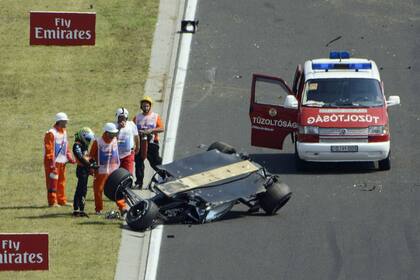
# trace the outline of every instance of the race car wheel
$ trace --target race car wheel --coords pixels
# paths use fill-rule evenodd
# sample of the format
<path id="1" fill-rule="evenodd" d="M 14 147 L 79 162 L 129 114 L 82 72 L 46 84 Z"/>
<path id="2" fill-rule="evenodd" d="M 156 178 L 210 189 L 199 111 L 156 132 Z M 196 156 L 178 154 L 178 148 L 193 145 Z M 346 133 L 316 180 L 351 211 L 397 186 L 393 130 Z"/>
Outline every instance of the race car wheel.
<path id="1" fill-rule="evenodd" d="M 223 142 L 218 142 L 220 141 L 212 143 L 208 148 L 207 151 L 210 151 L 216 149 L 223 153 L 230 154 L 234 154 L 236 153 L 236 149 L 232 146 Z"/>
<path id="2" fill-rule="evenodd" d="M 134 230 L 139 231 L 143 231 L 152 226 L 159 213 L 159 209 L 157 205 L 153 201 L 149 200 L 142 200 L 129 209 L 126 217 L 126 221 L 129 227 Z"/>
<path id="3" fill-rule="evenodd" d="M 107 198 L 113 201 L 119 200 L 124 198 L 122 191 L 124 188 L 128 188 L 132 186 L 133 180 L 130 173 L 125 169 L 123 168 L 118 168 L 109 175 L 105 184 L 104 189 L 104 193 Z"/>
<path id="4" fill-rule="evenodd" d="M 378 166 L 379 170 L 383 171 L 390 170 L 391 168 L 390 152 L 387 157 L 388 158 L 386 158 L 382 160 L 378 161 Z"/>
<path id="5" fill-rule="evenodd" d="M 288 185 L 279 182 L 275 182 L 267 188 L 266 192 L 262 194 L 259 203 L 262 209 L 269 215 L 273 215 L 288 202 L 292 194 Z"/>

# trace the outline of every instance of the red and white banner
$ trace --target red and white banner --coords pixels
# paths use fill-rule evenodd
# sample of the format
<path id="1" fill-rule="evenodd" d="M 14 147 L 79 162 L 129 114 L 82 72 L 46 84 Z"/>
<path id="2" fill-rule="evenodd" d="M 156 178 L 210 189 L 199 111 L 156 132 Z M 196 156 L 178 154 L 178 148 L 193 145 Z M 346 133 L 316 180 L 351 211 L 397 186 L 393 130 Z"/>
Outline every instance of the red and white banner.
<path id="1" fill-rule="evenodd" d="M 0 233 L 0 271 L 9 270 L 48 270 L 49 268 L 48 233 L 14 233 L 6 234 Z"/>
<path id="2" fill-rule="evenodd" d="M 52 12 L 30 11 L 30 45 L 57 45 L 64 46 L 68 45 L 72 46 L 81 45 L 95 45 L 96 13 L 66 12 Z"/>

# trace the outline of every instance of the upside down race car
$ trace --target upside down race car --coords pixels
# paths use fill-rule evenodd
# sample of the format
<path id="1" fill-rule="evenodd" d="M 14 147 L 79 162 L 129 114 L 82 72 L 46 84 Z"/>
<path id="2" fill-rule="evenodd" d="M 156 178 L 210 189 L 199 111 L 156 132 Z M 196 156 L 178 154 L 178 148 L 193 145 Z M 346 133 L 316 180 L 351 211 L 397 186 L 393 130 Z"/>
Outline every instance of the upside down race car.
<path id="1" fill-rule="evenodd" d="M 160 222 L 167 223 L 204 223 L 220 219 L 231 210 L 235 204 L 241 203 L 249 207 L 248 212 L 258 212 L 261 208 L 267 215 L 273 215 L 288 202 L 292 194 L 288 186 L 280 181 L 278 177 L 267 172 L 264 167 L 250 160 L 248 156 L 236 153 L 233 147 L 221 142 L 215 142 L 204 152 L 159 166 L 160 171 L 154 175 L 148 187 L 155 195 L 148 199 L 143 199 L 132 190 L 133 178 L 125 169 L 119 168 L 110 175 L 105 185 L 104 190 L 105 195 L 111 200 L 125 199 L 130 208 L 126 216 L 126 222 L 131 229 L 141 231 L 151 227 Z"/>

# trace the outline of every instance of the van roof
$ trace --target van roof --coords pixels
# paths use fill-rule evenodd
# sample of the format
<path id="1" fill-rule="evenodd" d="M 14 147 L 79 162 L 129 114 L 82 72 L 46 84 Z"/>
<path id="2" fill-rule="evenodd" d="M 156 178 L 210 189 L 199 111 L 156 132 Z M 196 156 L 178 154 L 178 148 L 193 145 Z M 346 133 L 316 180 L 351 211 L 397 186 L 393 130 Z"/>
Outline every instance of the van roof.
<path id="1" fill-rule="evenodd" d="M 380 81 L 380 77 L 379 72 L 377 66 L 375 62 L 371 60 L 358 58 L 338 59 L 321 58 L 305 61 L 304 67 L 305 81 L 313 79 L 336 78 L 366 78 L 375 79 Z"/>

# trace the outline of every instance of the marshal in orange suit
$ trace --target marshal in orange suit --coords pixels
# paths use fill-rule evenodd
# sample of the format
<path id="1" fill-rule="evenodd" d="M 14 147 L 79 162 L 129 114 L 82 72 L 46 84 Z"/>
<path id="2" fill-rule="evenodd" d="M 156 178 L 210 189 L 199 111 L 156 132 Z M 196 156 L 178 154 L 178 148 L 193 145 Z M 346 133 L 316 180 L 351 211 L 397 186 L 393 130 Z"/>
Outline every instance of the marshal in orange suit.
<path id="1" fill-rule="evenodd" d="M 66 176 L 65 172 L 67 162 L 74 164 L 75 162 L 69 148 L 66 129 L 67 123 L 69 119 L 65 113 L 61 112 L 56 114 L 55 119 L 55 124 L 51 129 L 46 132 L 44 139 L 44 165 L 46 181 L 48 204 L 50 207 L 65 206 L 71 206 L 71 203 L 68 203 L 65 193 Z"/>
<path id="2" fill-rule="evenodd" d="M 114 123 L 106 123 L 104 127 L 104 134 L 93 142 L 90 152 L 90 158 L 95 160 L 100 168 L 95 170 L 93 187 L 94 191 L 95 208 L 96 214 L 101 214 L 103 209 L 103 192 L 105 183 L 109 175 L 115 170 L 119 168 L 120 164 L 118 149 L 117 137 L 118 129 Z M 118 200 L 117 204 L 121 212 L 124 213 L 127 207 L 124 200 Z"/>

